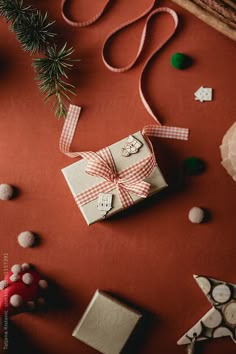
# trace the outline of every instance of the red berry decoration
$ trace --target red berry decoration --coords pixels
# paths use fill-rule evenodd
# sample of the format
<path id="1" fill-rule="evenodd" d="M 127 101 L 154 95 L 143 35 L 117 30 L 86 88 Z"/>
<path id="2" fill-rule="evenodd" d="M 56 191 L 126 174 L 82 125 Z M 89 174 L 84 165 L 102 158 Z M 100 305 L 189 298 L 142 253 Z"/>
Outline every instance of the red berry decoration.
<path id="1" fill-rule="evenodd" d="M 12 267 L 10 271 L 5 276 L 4 280 L 0 281 L 0 319 L 4 316 L 4 312 L 8 310 L 8 315 L 14 315 L 15 313 L 27 311 L 32 309 L 36 307 L 38 303 L 44 303 L 40 300 L 44 298 L 45 290 L 48 285 L 46 280 L 42 279 L 40 275 L 33 267 L 26 263 L 22 264 L 23 265 L 16 264 Z"/>

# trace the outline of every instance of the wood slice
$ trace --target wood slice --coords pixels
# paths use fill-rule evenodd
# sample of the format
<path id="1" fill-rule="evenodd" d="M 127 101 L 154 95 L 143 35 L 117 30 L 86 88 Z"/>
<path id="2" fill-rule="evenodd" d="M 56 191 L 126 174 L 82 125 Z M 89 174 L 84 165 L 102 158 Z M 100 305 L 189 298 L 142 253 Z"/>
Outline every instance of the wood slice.
<path id="1" fill-rule="evenodd" d="M 231 325 L 236 327 L 236 301 L 233 301 L 231 302 L 225 306 L 223 312 L 225 320 Z"/>
<path id="2" fill-rule="evenodd" d="M 193 14 L 198 18 L 200 19 L 212 27 L 234 40 L 236 40 L 236 33 L 235 29 L 232 28 L 227 25 L 208 12 L 197 5 L 193 2 L 189 0 L 171 0 L 173 1 Z"/>
<path id="3" fill-rule="evenodd" d="M 221 323 L 223 318 L 220 311 L 215 309 L 216 308 L 212 308 L 202 319 L 202 323 L 203 323 L 205 327 L 212 329 L 218 327 Z"/>
<path id="4" fill-rule="evenodd" d="M 225 303 L 230 300 L 231 296 L 231 291 L 228 285 L 224 284 L 220 284 L 220 285 L 215 286 L 212 292 L 212 297 L 215 302 L 220 303 Z"/>
<path id="5" fill-rule="evenodd" d="M 202 290 L 207 296 L 211 290 L 211 284 L 209 280 L 207 278 L 203 277 L 197 277 L 196 280 L 198 284 Z"/>
<path id="6" fill-rule="evenodd" d="M 213 333 L 213 337 L 216 338 L 224 337 L 227 336 L 231 336 L 231 338 L 233 334 L 232 333 L 230 329 L 226 327 L 222 326 L 217 328 L 216 328 Z"/>

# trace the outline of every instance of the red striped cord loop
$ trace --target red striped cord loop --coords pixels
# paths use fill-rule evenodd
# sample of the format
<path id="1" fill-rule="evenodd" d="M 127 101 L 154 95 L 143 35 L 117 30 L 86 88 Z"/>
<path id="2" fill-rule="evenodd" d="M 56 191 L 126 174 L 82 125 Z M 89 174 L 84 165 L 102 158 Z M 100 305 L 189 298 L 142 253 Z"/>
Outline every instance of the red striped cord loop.
<path id="1" fill-rule="evenodd" d="M 140 56 L 143 50 L 144 45 L 147 37 L 147 31 L 148 25 L 152 17 L 161 13 L 165 13 L 170 15 L 173 19 L 174 25 L 170 33 L 157 47 L 151 54 L 147 60 L 141 72 L 139 83 L 139 91 L 142 102 L 147 111 L 158 124 L 161 125 L 160 121 L 155 114 L 147 101 L 143 92 L 143 76 L 145 71 L 149 65 L 150 62 L 158 51 L 167 43 L 174 34 L 176 30 L 178 23 L 178 17 L 175 11 L 167 7 L 163 7 L 152 10 L 155 4 L 155 1 L 153 1 L 150 7 L 143 13 L 138 17 L 132 20 L 127 22 L 113 31 L 107 38 L 104 43 L 102 51 L 102 58 L 104 63 L 107 68 L 113 72 L 121 73 L 129 70 L 133 68 Z M 145 22 L 144 27 L 142 32 L 138 49 L 136 55 L 132 61 L 126 66 L 122 67 L 116 67 L 111 64 L 106 56 L 106 50 L 109 44 L 119 32 L 146 16 L 148 14 L 149 14 Z"/>
<path id="2" fill-rule="evenodd" d="M 68 16 L 65 13 L 65 9 L 66 3 L 69 1 L 65 0 L 62 0 L 61 5 L 61 13 L 63 18 L 67 24 L 74 27 L 78 27 L 80 28 L 89 26 L 96 22 L 97 20 L 101 18 L 109 4 L 110 4 L 111 0 L 106 0 L 106 1 L 101 10 L 92 18 L 88 20 L 84 21 L 80 21 L 78 22 L 70 20 Z"/>

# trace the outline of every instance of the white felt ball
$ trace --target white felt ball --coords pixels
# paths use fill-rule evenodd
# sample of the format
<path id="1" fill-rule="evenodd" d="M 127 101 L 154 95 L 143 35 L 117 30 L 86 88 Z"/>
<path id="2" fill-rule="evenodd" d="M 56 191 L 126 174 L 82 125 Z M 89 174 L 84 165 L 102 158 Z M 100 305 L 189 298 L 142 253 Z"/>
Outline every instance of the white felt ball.
<path id="1" fill-rule="evenodd" d="M 25 248 L 32 247 L 34 245 L 35 241 L 35 236 L 32 232 L 28 231 L 23 231 L 25 232 L 20 233 L 18 237 L 18 243 L 19 243 L 21 247 Z"/>
<path id="2" fill-rule="evenodd" d="M 32 275 L 29 273 L 25 273 L 22 277 L 23 284 L 24 282 L 27 286 L 28 285 L 32 284 L 34 279 Z"/>
<path id="3" fill-rule="evenodd" d="M 23 304 L 23 300 L 21 296 L 17 294 L 13 295 L 12 295 L 10 299 L 10 304 L 14 307 L 19 307 Z"/>
<path id="4" fill-rule="evenodd" d="M 10 280 L 13 282 L 15 282 L 19 280 L 19 278 L 18 274 L 14 274 L 14 273 L 10 276 Z"/>
<path id="5" fill-rule="evenodd" d="M 45 289 L 48 287 L 48 282 L 46 280 L 40 279 L 42 280 L 39 280 L 38 284 L 40 288 Z"/>
<path id="6" fill-rule="evenodd" d="M 26 263 L 23 263 L 21 266 L 22 270 L 25 271 L 29 270 L 30 268 L 30 264 Z"/>
<path id="7" fill-rule="evenodd" d="M 11 186 L 7 184 L 0 184 L 0 199 L 3 200 L 8 200 L 12 198 L 14 192 L 14 188 Z"/>
<path id="8" fill-rule="evenodd" d="M 4 290 L 8 285 L 6 280 L 2 280 L 1 282 L 0 280 L 0 290 Z"/>
<path id="9" fill-rule="evenodd" d="M 190 209 L 188 216 L 190 222 L 199 224 L 200 223 L 204 220 L 204 216 L 205 216 L 204 210 L 198 207 L 194 207 Z"/>
<path id="10" fill-rule="evenodd" d="M 21 265 L 17 264 L 16 264 L 14 265 L 13 265 L 11 269 L 12 273 L 17 274 L 19 274 L 22 270 Z"/>

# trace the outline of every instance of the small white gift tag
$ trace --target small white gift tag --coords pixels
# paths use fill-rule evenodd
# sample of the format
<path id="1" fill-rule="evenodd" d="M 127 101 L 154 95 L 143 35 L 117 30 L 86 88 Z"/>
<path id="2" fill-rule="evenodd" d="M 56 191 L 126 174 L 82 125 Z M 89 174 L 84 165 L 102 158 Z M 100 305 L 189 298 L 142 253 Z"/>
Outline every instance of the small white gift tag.
<path id="1" fill-rule="evenodd" d="M 195 100 L 199 100 L 201 102 L 208 101 L 212 101 L 212 88 L 205 88 L 202 86 L 195 92 L 194 96 L 195 94 Z"/>
<path id="2" fill-rule="evenodd" d="M 103 217 L 106 217 L 106 215 L 112 208 L 112 199 L 113 195 L 111 194 L 100 193 L 98 197 L 98 202 L 97 207 L 99 211 L 103 214 Z"/>
<path id="3" fill-rule="evenodd" d="M 127 157 L 131 155 L 132 154 L 138 153 L 139 149 L 141 148 L 143 144 L 138 140 L 131 135 L 130 135 L 127 140 L 124 146 L 121 151 L 122 156 Z"/>

